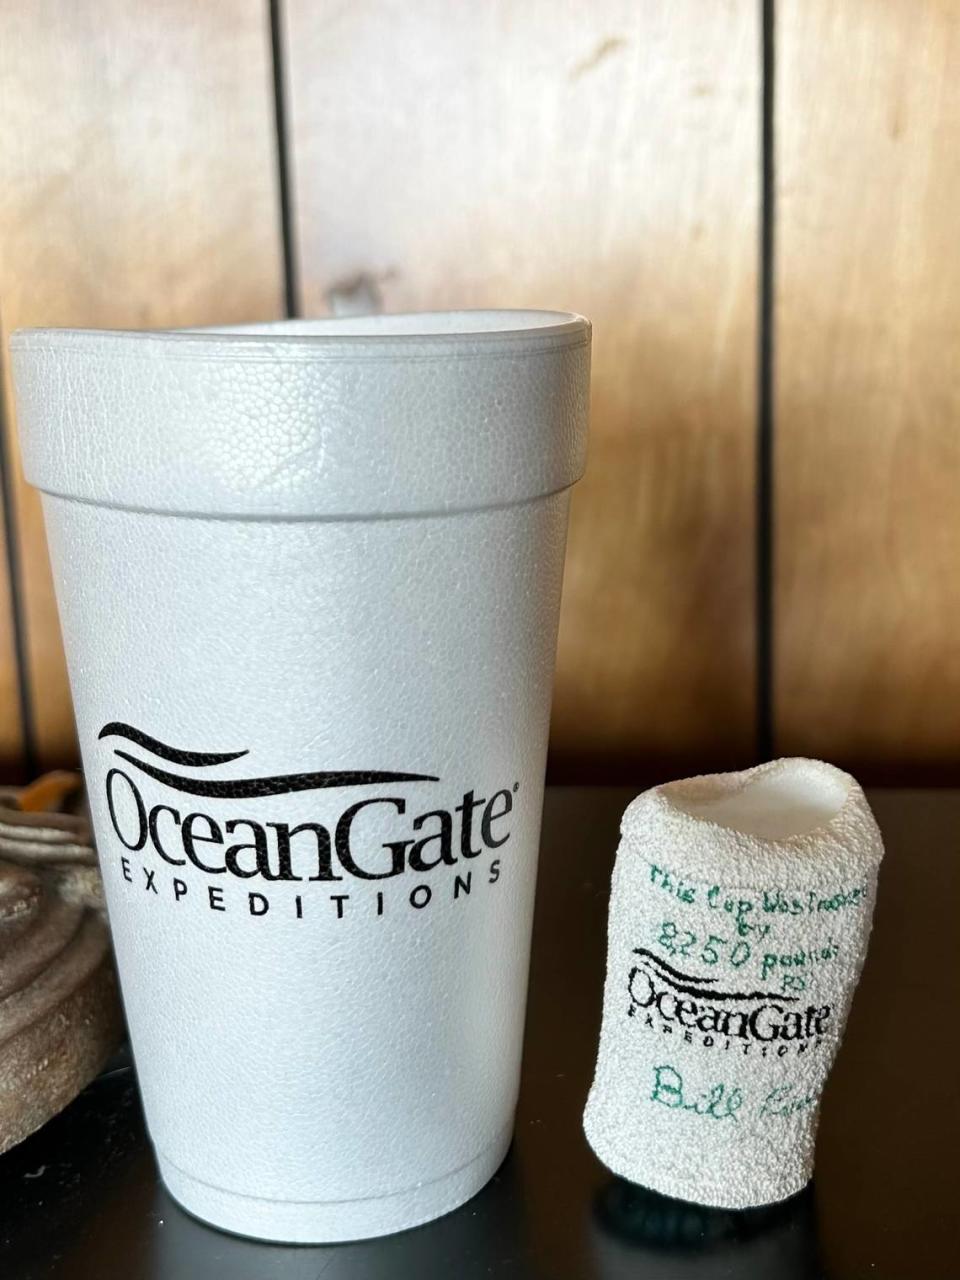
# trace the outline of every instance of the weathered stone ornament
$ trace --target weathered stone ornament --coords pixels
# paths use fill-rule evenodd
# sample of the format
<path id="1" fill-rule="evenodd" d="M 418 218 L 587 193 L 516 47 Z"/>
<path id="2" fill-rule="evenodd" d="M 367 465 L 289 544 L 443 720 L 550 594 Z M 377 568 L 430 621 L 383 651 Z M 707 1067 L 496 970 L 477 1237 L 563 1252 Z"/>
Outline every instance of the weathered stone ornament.
<path id="1" fill-rule="evenodd" d="M 837 1051 L 869 938 L 882 840 L 862 790 L 852 777 L 823 762 L 789 758 L 737 773 L 692 778 L 651 789 L 632 802 L 624 816 L 612 887 L 603 1021 L 598 1064 L 584 1119 L 586 1137 L 603 1162 L 622 1177 L 680 1199 L 733 1210 L 770 1203 L 797 1193 L 811 1178 L 820 1095 Z"/>
<path id="2" fill-rule="evenodd" d="M 113 968 L 99 872 L 86 816 L 62 811 L 81 788 L 78 774 L 50 774 L 24 790 L 0 790 L 0 1153 L 17 1144 L 65 1107 L 100 1070 L 122 1040 L 123 1024 Z"/>

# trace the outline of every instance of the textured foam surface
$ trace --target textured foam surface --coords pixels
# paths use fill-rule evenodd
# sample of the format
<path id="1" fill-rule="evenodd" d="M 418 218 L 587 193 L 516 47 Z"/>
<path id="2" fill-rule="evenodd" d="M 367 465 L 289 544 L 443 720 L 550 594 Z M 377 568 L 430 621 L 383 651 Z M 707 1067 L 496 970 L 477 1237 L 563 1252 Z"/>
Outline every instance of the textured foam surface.
<path id="1" fill-rule="evenodd" d="M 852 777 L 823 762 L 788 758 L 739 773 L 693 778 L 654 788 L 634 800 L 624 815 L 611 895 L 603 1023 L 596 1073 L 584 1118 L 586 1136 L 599 1157 L 617 1174 L 672 1196 L 717 1207 L 740 1208 L 781 1200 L 800 1189 L 812 1174 L 816 1125 L 821 1094 L 837 1049 L 867 947 L 882 849 L 880 834 L 860 787 Z"/>
<path id="2" fill-rule="evenodd" d="M 284 322 L 237 332 L 180 331 L 147 333 L 52 330 L 22 331 L 10 339 L 26 478 L 46 492 L 119 507 L 203 515 L 322 517 L 439 512 L 520 501 L 560 490 L 579 480 L 585 466 L 591 331 L 585 319 L 557 313 L 466 312 L 444 317 L 448 328 L 438 331 L 437 317 L 403 316 Z M 454 331 L 458 317 L 467 332 Z"/>
<path id="3" fill-rule="evenodd" d="M 589 326 L 566 316 L 511 326 L 501 315 L 490 332 L 429 332 L 384 334 L 386 319 L 270 327 L 261 334 L 23 334 L 14 356 L 28 474 L 41 487 L 84 764 L 126 1010 L 150 1134 L 174 1193 L 191 1211 L 229 1229 L 281 1240 L 336 1240 L 399 1230 L 451 1209 L 482 1186 L 503 1154 L 516 1102 L 552 678 L 570 484 L 581 474 L 585 451 Z"/>

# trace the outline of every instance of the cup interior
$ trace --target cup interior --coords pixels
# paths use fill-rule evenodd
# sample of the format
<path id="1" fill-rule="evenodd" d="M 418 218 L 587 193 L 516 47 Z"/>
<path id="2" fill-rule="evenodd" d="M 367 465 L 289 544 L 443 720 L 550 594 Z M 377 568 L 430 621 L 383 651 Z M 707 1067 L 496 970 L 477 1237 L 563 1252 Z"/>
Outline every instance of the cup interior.
<path id="1" fill-rule="evenodd" d="M 686 794 L 682 788 L 668 788 L 672 804 L 681 811 L 753 837 L 781 840 L 808 834 L 828 824 L 841 810 L 849 793 L 849 779 L 842 772 L 806 759 L 779 761 L 776 767 L 754 771 L 741 785 L 731 788 L 730 775 L 718 775 L 713 779 L 700 779 L 696 795 Z"/>

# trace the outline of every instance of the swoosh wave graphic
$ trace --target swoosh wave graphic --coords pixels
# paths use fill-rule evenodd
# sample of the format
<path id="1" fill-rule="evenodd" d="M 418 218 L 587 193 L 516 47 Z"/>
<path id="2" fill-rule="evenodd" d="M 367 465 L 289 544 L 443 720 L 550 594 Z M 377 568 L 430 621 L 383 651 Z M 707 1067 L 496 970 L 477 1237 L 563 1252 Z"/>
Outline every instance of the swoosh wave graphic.
<path id="1" fill-rule="evenodd" d="M 675 978 L 685 982 L 697 984 L 708 984 L 716 982 L 716 978 L 695 976 L 681 971 L 673 967 L 660 957 L 645 948 L 635 948 L 634 953 L 646 958 Z"/>
<path id="2" fill-rule="evenodd" d="M 249 754 L 248 750 L 225 753 L 212 753 L 189 751 L 172 747 L 123 722 L 110 722 L 103 727 L 98 735 L 99 740 L 114 736 L 127 739 L 142 748 L 163 759 L 185 767 L 202 767 L 227 763 L 238 759 Z"/>
<path id="3" fill-rule="evenodd" d="M 798 1003 L 798 997 L 791 997 L 780 993 L 760 992 L 725 992 L 687 984 L 701 981 L 695 978 L 690 978 L 685 982 L 680 982 L 661 970 L 654 969 L 655 975 L 679 992 L 701 998 L 720 1002 L 733 1000 L 739 1001 L 769 1000 L 784 1003 Z M 643 948 L 635 948 L 635 953 L 645 959 L 658 960 L 656 956 Z"/>
<path id="4" fill-rule="evenodd" d="M 241 799 L 265 797 L 315 789 L 369 785 L 392 782 L 435 782 L 440 780 L 436 776 L 402 772 L 361 770 L 357 771 L 324 771 L 256 778 L 222 780 L 185 777 L 167 771 L 138 759 L 118 749 L 116 755 L 153 779 L 179 791 L 194 795 L 224 799 Z"/>

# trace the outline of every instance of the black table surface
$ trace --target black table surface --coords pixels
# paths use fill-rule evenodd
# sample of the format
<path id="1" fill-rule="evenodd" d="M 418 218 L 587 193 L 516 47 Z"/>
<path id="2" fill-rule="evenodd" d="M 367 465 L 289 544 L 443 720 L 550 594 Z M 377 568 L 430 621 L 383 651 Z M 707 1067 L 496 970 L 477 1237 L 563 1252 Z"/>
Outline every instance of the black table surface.
<path id="1" fill-rule="evenodd" d="M 959 1277 L 957 1175 L 960 1158 L 960 1078 L 957 1067 L 960 978 L 956 932 L 960 909 L 960 792 L 883 790 L 870 795 L 887 844 L 870 952 L 841 1051 L 824 1096 L 814 1181 L 802 1194 L 779 1206 L 742 1212 L 713 1211 L 666 1198 L 614 1178 L 592 1154 L 582 1134 L 581 1117 L 598 1042 L 608 888 L 620 814 L 631 795 L 623 790 L 552 789 L 545 810 L 523 1081 L 513 1149 L 495 1179 L 469 1204 L 432 1224 L 378 1241 L 326 1247 L 288 1247 L 256 1243 L 219 1233 L 184 1214 L 157 1183 L 131 1069 L 121 1064 L 100 1077 L 64 1113 L 0 1160 L 0 1277 L 4 1280 L 194 1280 L 407 1280 L 515 1277 L 554 1280 L 714 1277 L 934 1278 Z"/>

